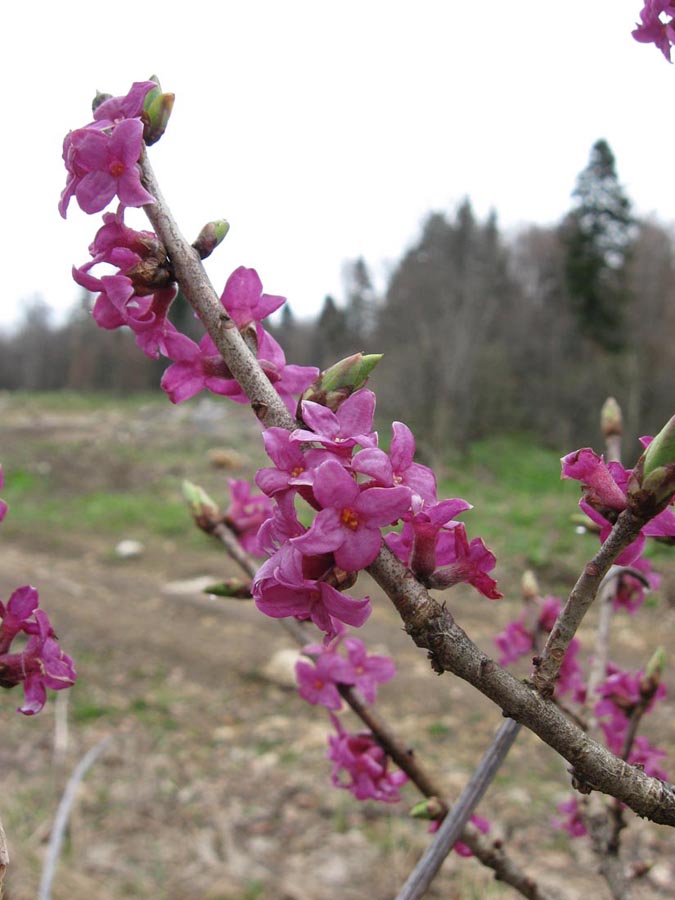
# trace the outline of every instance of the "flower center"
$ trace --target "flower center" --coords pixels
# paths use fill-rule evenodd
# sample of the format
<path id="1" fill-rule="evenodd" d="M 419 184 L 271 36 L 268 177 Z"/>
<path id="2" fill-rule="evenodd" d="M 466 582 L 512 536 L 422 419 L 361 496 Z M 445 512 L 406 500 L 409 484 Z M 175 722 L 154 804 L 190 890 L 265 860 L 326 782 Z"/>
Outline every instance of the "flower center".
<path id="1" fill-rule="evenodd" d="M 358 515 L 351 508 L 343 508 L 340 517 L 343 524 L 352 530 L 356 530 L 359 524 Z"/>
<path id="2" fill-rule="evenodd" d="M 109 165 L 109 170 L 110 174 L 114 177 L 120 177 L 124 173 L 125 169 L 124 164 L 120 161 L 114 161 Z"/>
<path id="3" fill-rule="evenodd" d="M 296 478 L 298 477 L 305 471 L 303 467 L 299 466 L 297 466 L 292 469 L 291 474 L 292 477 Z"/>

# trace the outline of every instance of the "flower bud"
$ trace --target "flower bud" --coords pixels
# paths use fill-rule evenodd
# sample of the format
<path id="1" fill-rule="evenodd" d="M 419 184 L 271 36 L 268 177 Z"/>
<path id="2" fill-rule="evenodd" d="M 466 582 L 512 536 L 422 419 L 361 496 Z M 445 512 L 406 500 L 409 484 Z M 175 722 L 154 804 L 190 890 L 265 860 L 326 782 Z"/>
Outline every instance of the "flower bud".
<path id="1" fill-rule="evenodd" d="M 204 587 L 204 593 L 222 597 L 226 597 L 236 599 L 251 599 L 251 584 L 234 577 L 226 579 L 222 582 Z"/>
<path id="2" fill-rule="evenodd" d="M 634 468 L 627 485 L 627 495 L 629 504 L 633 510 L 653 517 L 663 510 L 670 502 L 675 492 L 675 416 L 673 416 L 650 443 Z"/>
<path id="3" fill-rule="evenodd" d="M 161 138 L 165 131 L 174 105 L 175 97 L 174 93 L 162 93 L 159 81 L 155 75 L 148 80 L 155 81 L 157 86 L 149 91 L 144 100 L 142 116 L 144 127 L 143 137 L 147 146 L 154 144 Z"/>
<path id="4" fill-rule="evenodd" d="M 229 230 L 229 223 L 224 219 L 220 219 L 208 223 L 203 227 L 198 236 L 192 245 L 197 251 L 202 260 L 206 259 L 224 239 Z"/>
<path id="5" fill-rule="evenodd" d="M 444 802 L 435 796 L 432 796 L 421 801 L 414 805 L 410 811 L 409 815 L 414 818 L 429 820 L 437 820 L 443 817 L 447 812 L 447 808 Z"/>
<path id="6" fill-rule="evenodd" d="M 301 397 L 298 409 L 300 413 L 302 401 L 309 400 L 327 407 L 335 412 L 350 395 L 364 386 L 370 374 L 382 357 L 382 354 L 369 354 L 357 353 L 340 361 L 321 373 L 317 379 L 305 391 Z"/>
<path id="7" fill-rule="evenodd" d="M 182 490 L 191 512 L 198 527 L 210 534 L 216 525 L 222 522 L 223 518 L 219 507 L 201 487 L 186 480 L 182 483 Z"/>
<path id="8" fill-rule="evenodd" d="M 662 681 L 666 663 L 666 653 L 664 647 L 661 646 L 656 648 L 646 667 L 645 672 L 640 685 L 640 690 L 643 695 L 652 696 Z"/>
<path id="9" fill-rule="evenodd" d="M 526 570 L 523 574 L 521 580 L 521 592 L 524 600 L 528 601 L 536 599 L 540 594 L 539 585 L 535 574 L 530 570 Z"/>
<path id="10" fill-rule="evenodd" d="M 621 409 L 615 398 L 609 397 L 603 405 L 601 412 L 601 429 L 602 433 L 605 438 L 612 436 L 621 436 L 623 429 L 623 422 Z"/>

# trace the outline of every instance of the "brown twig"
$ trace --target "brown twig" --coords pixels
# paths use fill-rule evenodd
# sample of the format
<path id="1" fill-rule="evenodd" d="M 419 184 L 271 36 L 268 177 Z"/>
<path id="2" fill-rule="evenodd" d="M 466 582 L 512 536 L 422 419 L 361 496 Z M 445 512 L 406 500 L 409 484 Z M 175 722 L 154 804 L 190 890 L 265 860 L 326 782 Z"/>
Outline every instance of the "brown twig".
<path id="1" fill-rule="evenodd" d="M 372 710 L 362 702 L 356 690 L 349 685 L 341 685 L 337 688 L 344 700 L 372 733 L 382 748 L 407 775 L 423 796 L 436 799 L 439 804 L 439 819 L 445 817 L 448 808 L 444 792 L 415 756 L 413 750 L 406 746 Z M 463 816 L 462 826 L 458 832 L 459 836 L 481 863 L 494 871 L 496 879 L 509 884 L 530 900 L 547 900 L 548 895 L 510 858 L 501 844 L 496 845 L 481 833 L 477 827 L 468 821 L 480 798 L 479 796 L 470 808 L 466 807 L 458 814 L 456 804 L 451 808 L 454 822 L 459 821 L 458 815 Z M 247 574 L 253 579 L 257 569 L 256 562 L 243 548 L 230 529 L 223 522 L 208 531 L 222 542 L 226 550 Z M 305 626 L 293 618 L 278 621 L 302 648 L 307 642 L 308 636 Z M 496 747 L 501 747 L 503 740 L 501 730 L 486 756 Z M 510 722 L 514 734 L 501 758 L 505 756 L 520 727 Z M 447 854 L 456 841 L 448 846 Z"/>
<path id="2" fill-rule="evenodd" d="M 629 766 L 588 738 L 548 701 L 487 658 L 456 624 L 445 607 L 440 607 L 406 567 L 384 546 L 368 570 L 393 602 L 416 643 L 429 650 L 436 671 L 451 671 L 468 681 L 502 708 L 508 716 L 524 724 L 567 759 L 588 784 L 622 800 L 639 814 L 660 823 L 675 825 L 675 788 Z M 144 208 L 166 249 L 181 287 L 198 314 L 231 371 L 246 393 L 258 418 L 267 426 L 276 425 L 292 430 L 296 424 L 219 302 L 194 249 L 182 236 L 161 194 L 147 157 L 144 153 L 140 162 L 143 182 L 157 200 Z M 585 609 L 591 602 L 598 584 L 618 554 L 634 538 L 642 524 L 628 510 L 620 516 L 610 537 L 581 579 Z M 545 666 L 542 678 L 545 689 L 552 673 L 557 674 L 556 663 Z M 558 651 L 559 636 L 555 636 L 551 649 Z"/>
<path id="3" fill-rule="evenodd" d="M 636 516 L 632 510 L 626 508 L 619 516 L 610 534 L 593 558 L 584 568 L 557 619 L 547 641 L 541 656 L 536 659 L 532 681 L 544 698 L 550 698 L 553 694 L 555 682 L 569 646 L 587 612 L 595 598 L 601 583 L 619 554 L 636 539 L 646 520 L 642 517 Z"/>

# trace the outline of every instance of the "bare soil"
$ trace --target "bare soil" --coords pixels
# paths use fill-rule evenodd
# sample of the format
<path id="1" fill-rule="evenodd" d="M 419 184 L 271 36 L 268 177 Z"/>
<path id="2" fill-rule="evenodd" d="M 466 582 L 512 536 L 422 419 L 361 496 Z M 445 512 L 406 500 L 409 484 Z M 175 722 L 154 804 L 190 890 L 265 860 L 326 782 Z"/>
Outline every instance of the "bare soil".
<path id="1" fill-rule="evenodd" d="M 32 900 L 36 895 L 46 846 L 58 802 L 72 769 L 89 748 L 110 733 L 112 741 L 81 784 L 52 895 L 59 900 L 154 898 L 201 900 L 349 900 L 393 898 L 429 839 L 424 825 L 405 816 L 418 797 L 411 786 L 404 788 L 404 802 L 393 807 L 361 802 L 330 785 L 326 746 L 329 724 L 321 709 L 309 708 L 268 664 L 279 651 L 294 646 L 278 624 L 261 616 L 250 602 L 214 600 L 178 581 L 240 573 L 215 544 L 194 542 L 187 516 L 184 535 L 94 534 L 68 526 L 61 534 L 21 530 L 3 539 L 2 596 L 27 581 L 37 586 L 65 649 L 77 660 L 79 680 L 74 688 L 57 696 L 67 706 L 68 740 L 65 752 L 55 758 L 55 694 L 39 717 L 16 716 L 17 692 L 1 692 L 0 714 L 2 718 L 0 811 L 11 851 L 4 900 Z M 373 584 L 364 582 L 375 610 L 363 633 L 374 651 L 394 654 L 400 674 L 382 689 L 378 708 L 455 797 L 501 722 L 501 711 L 453 676 L 434 677 L 424 656 L 403 633 L 395 612 Z M 528 732 L 521 735 L 480 809 L 493 823 L 493 833 L 528 871 L 561 897 L 609 897 L 585 840 L 572 842 L 549 826 L 555 805 L 570 795 L 564 762 Z M 47 437 L 64 448 L 78 444 L 78 456 L 51 460 L 55 492 L 79 491 L 105 485 L 128 491 L 154 477 L 153 448 L 179 443 L 196 424 L 170 410 L 165 417 L 88 413 L 4 417 L 2 444 L 7 479 L 14 463 Z M 636 898 L 671 897 L 675 891 L 672 830 L 630 816 L 624 840 L 627 863 L 657 861 L 650 874 L 636 883 Z M 615 655 L 638 666 L 649 655 L 656 639 L 667 646 L 675 633 L 675 614 L 665 605 L 618 624 Z M 493 604 L 468 589 L 447 595 L 454 614 L 470 635 L 490 653 L 492 635 L 516 614 L 517 602 Z M 476 863 L 451 854 L 429 898 L 515 897 Z M 237 417 L 205 433 L 215 446 L 249 447 L 258 440 L 256 429 Z M 669 700 L 647 722 L 646 733 L 659 744 L 673 747 L 673 707 Z M 118 539 L 140 536 L 146 547 L 141 557 L 121 561 L 112 551 Z M 114 455 L 122 429 L 139 452 L 122 467 Z M 673 754 L 663 766 L 675 772 Z"/>

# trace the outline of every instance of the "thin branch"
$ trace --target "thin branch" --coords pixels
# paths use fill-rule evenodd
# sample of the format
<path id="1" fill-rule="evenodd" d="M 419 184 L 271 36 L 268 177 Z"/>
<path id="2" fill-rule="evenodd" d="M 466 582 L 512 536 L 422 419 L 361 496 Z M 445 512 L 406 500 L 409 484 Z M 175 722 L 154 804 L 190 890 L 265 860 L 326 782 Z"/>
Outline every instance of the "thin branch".
<path id="1" fill-rule="evenodd" d="M 459 838 L 467 822 L 489 786 L 509 751 L 520 729 L 519 725 L 511 719 L 502 724 L 497 736 L 482 759 L 461 795 L 441 824 L 432 843 L 413 870 L 398 895 L 396 900 L 418 900 L 424 896 L 448 854 Z M 540 896 L 540 894 L 526 894 L 526 896 Z"/>
<path id="2" fill-rule="evenodd" d="M 67 784 L 58 807 L 51 834 L 39 889 L 38 900 L 51 900 L 51 892 L 53 879 L 55 874 L 70 813 L 76 797 L 78 787 L 84 778 L 87 772 L 112 739 L 112 735 L 107 735 L 88 751 L 75 768 Z"/>
<path id="3" fill-rule="evenodd" d="M 455 623 L 447 609 L 439 606 L 412 574 L 384 545 L 368 570 L 394 603 L 415 643 L 428 649 L 437 672 L 451 671 L 468 681 L 502 708 L 506 715 L 525 725 L 556 750 L 573 765 L 579 778 L 595 788 L 616 796 L 641 815 L 663 824 L 675 825 L 675 788 L 628 766 L 604 748 L 592 741 L 531 687 L 519 682 L 485 655 Z M 195 251 L 182 236 L 162 196 L 145 153 L 140 161 L 144 184 L 157 200 L 144 208 L 168 254 L 181 287 L 198 314 L 231 371 L 247 394 L 257 416 L 267 426 L 276 425 L 289 429 L 295 428 L 296 424 L 224 310 L 207 278 Z M 618 554 L 636 535 L 643 523 L 636 520 L 629 511 L 625 511 L 594 561 L 581 578 L 595 580 L 595 589 L 585 592 L 589 605 L 600 581 Z M 547 666 L 545 673 L 549 677 L 551 669 Z"/>
<path id="4" fill-rule="evenodd" d="M 0 897 L 2 899 L 4 874 L 9 864 L 9 856 L 5 833 L 2 825 L 2 821 L 0 819 Z"/>
<path id="5" fill-rule="evenodd" d="M 444 798 L 445 792 L 433 779 L 414 755 L 414 751 L 403 744 L 399 739 L 373 711 L 362 702 L 357 692 L 349 685 L 339 685 L 338 690 L 345 701 L 370 730 L 380 745 L 424 796 L 437 798 L 442 813 L 439 819 L 447 814 L 447 803 Z M 468 821 L 472 809 L 465 818 L 460 837 L 480 862 L 494 871 L 496 879 L 510 885 L 530 900 L 547 900 L 548 895 L 510 858 L 501 844 L 497 845 L 483 835 L 475 825 Z M 257 568 L 256 562 L 243 548 L 230 529 L 222 522 L 208 532 L 218 538 L 247 575 L 254 578 Z M 304 625 L 292 618 L 277 620 L 302 648 L 307 642 L 308 636 Z M 490 749 L 501 740 L 501 730 Z M 520 726 L 515 726 L 516 733 Z"/>
<path id="6" fill-rule="evenodd" d="M 541 656 L 535 661 L 533 680 L 535 686 L 544 697 L 549 698 L 553 695 L 556 680 L 568 648 L 586 613 L 595 599 L 601 582 L 620 553 L 636 539 L 645 523 L 645 518 L 636 516 L 630 509 L 625 509 L 619 516 L 610 534 L 591 561 L 585 566 L 555 624 L 549 636 Z"/>

